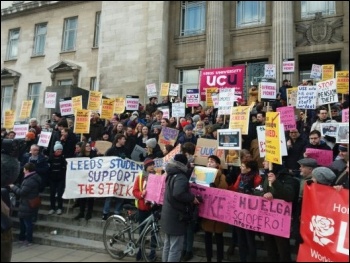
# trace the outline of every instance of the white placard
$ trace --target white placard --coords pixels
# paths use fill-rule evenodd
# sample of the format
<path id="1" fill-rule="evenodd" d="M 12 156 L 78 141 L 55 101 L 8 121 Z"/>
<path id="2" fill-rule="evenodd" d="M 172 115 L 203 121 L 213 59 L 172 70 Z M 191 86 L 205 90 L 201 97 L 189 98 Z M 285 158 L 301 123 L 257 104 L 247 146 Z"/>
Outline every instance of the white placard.
<path id="1" fill-rule="evenodd" d="M 283 61 L 283 66 L 282 70 L 284 74 L 285 73 L 294 72 L 295 68 L 295 62 L 294 60 L 292 61 Z"/>
<path id="2" fill-rule="evenodd" d="M 310 77 L 312 79 L 321 79 L 322 71 L 322 65 L 312 64 L 312 67 Z"/>
<path id="3" fill-rule="evenodd" d="M 185 115 L 185 104 L 184 102 L 180 102 L 178 103 L 172 103 L 172 117 L 177 117 L 175 118 L 184 117 Z"/>
<path id="4" fill-rule="evenodd" d="M 261 82 L 260 90 L 261 94 L 261 99 L 276 99 L 277 95 L 277 92 L 276 83 L 270 82 Z"/>
<path id="5" fill-rule="evenodd" d="M 256 127 L 257 131 L 258 143 L 259 150 L 259 154 L 261 158 L 265 157 L 266 153 L 265 136 L 265 126 L 258 126 Z M 281 152 L 282 156 L 288 156 L 285 134 L 284 129 L 284 125 L 282 124 L 280 124 L 280 132 L 281 148 Z"/>
<path id="6" fill-rule="evenodd" d="M 264 70 L 264 78 L 276 79 L 276 65 L 274 64 L 265 64 L 264 67 L 265 67 Z"/>
<path id="7" fill-rule="evenodd" d="M 70 115 L 74 115 L 73 105 L 72 100 L 66 100 L 64 101 L 60 101 L 59 103 L 61 115 L 64 116 Z"/>
<path id="8" fill-rule="evenodd" d="M 29 124 L 15 124 L 13 128 L 13 131 L 16 133 L 15 138 L 16 139 L 24 139 L 29 129 Z"/>
<path id="9" fill-rule="evenodd" d="M 48 108 L 56 108 L 56 103 L 57 93 L 55 92 L 45 92 L 45 106 L 43 107 Z"/>
<path id="10" fill-rule="evenodd" d="M 139 108 L 139 98 L 126 98 L 126 110 L 129 111 L 127 110 L 133 111 L 137 111 Z"/>
<path id="11" fill-rule="evenodd" d="M 297 99 L 296 108 L 299 109 L 316 109 L 317 97 L 317 87 L 315 86 L 298 86 Z"/>
<path id="12" fill-rule="evenodd" d="M 48 147 L 49 143 L 51 138 L 52 132 L 40 131 L 42 132 L 38 135 L 39 137 L 38 144 L 39 146 Z"/>
<path id="13" fill-rule="evenodd" d="M 231 107 L 233 106 L 235 99 L 235 89 L 233 88 L 222 88 L 224 89 L 219 89 L 219 95 L 218 114 L 221 115 L 229 115 L 231 112 Z"/>
<path id="14" fill-rule="evenodd" d="M 154 83 L 146 85 L 147 95 L 149 97 L 157 97 L 157 92 L 156 85 L 157 84 Z"/>
<path id="15" fill-rule="evenodd" d="M 327 104 L 338 102 L 338 98 L 336 84 L 336 80 L 335 78 L 324 81 L 318 82 L 317 85 L 318 89 L 317 100 L 317 104 L 318 106 L 322 105 Z"/>
<path id="16" fill-rule="evenodd" d="M 169 92 L 169 96 L 177 96 L 178 94 L 179 84 L 171 83 L 170 86 Z"/>

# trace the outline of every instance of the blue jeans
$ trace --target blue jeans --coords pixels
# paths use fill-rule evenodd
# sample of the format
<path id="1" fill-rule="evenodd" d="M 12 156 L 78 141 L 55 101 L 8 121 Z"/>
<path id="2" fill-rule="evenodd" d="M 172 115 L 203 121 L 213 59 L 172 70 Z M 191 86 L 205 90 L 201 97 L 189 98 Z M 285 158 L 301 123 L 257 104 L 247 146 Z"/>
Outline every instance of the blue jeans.
<path id="1" fill-rule="evenodd" d="M 22 241 L 28 241 L 29 243 L 33 242 L 33 229 L 32 216 L 25 218 L 20 218 L 20 229 L 19 240 Z"/>
<path id="2" fill-rule="evenodd" d="M 110 205 L 112 198 L 115 200 L 115 206 L 114 213 L 120 215 L 121 213 L 122 207 L 124 203 L 124 199 L 120 198 L 111 197 L 107 197 L 104 204 L 103 210 L 103 214 L 109 214 L 110 210 Z"/>
<path id="3" fill-rule="evenodd" d="M 183 247 L 184 236 L 177 236 L 165 234 L 164 246 L 163 250 L 162 259 L 163 262 L 180 262 L 181 258 L 181 255 Z"/>

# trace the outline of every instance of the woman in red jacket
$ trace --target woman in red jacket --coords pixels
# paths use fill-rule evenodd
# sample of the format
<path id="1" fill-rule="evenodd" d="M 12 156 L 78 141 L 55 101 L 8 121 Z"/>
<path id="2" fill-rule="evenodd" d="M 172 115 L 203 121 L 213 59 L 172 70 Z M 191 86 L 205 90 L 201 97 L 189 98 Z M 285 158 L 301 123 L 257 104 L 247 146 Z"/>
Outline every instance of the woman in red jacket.
<path id="1" fill-rule="evenodd" d="M 140 224 L 149 216 L 151 215 L 151 204 L 146 202 L 144 198 L 146 194 L 146 187 L 148 176 L 151 173 L 155 174 L 155 170 L 154 168 L 155 164 L 152 158 L 146 158 L 144 162 L 144 169 L 141 174 L 138 175 L 135 180 L 133 188 L 133 194 L 136 199 L 135 204 L 138 209 L 138 220 Z M 139 261 L 143 258 L 142 257 L 141 251 L 140 248 L 136 256 L 136 260 Z M 142 232 L 143 228 L 142 226 L 140 229 L 140 233 Z"/>
<path id="2" fill-rule="evenodd" d="M 241 167 L 241 172 L 231 190 L 242 193 L 246 194 L 253 195 L 254 188 L 258 187 L 262 183 L 262 178 L 259 173 L 258 162 L 251 160 L 253 161 L 242 162 Z M 238 244 L 239 250 L 240 262 L 255 262 L 257 254 L 256 247 L 255 236 L 255 232 L 250 230 L 237 227 L 237 232 Z"/>

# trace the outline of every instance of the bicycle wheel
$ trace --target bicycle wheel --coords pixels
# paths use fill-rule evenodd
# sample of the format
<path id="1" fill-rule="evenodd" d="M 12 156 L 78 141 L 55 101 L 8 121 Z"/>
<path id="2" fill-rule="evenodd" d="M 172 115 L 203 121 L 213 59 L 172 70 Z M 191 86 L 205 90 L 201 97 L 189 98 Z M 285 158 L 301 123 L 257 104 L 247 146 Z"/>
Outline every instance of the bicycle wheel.
<path id="1" fill-rule="evenodd" d="M 128 231 L 124 231 L 126 227 L 126 225 L 124 221 L 116 216 L 112 216 L 107 219 L 103 229 L 103 238 L 104 246 L 107 251 L 111 256 L 113 258 L 117 259 L 121 259 L 125 257 L 124 251 L 129 240 L 128 235 Z"/>
<path id="2" fill-rule="evenodd" d="M 149 226 L 146 231 L 141 241 L 141 249 L 143 257 L 143 259 L 147 262 L 161 262 L 164 242 L 163 244 L 164 237 L 162 233 L 159 229 L 156 231 L 151 227 L 153 226 Z"/>

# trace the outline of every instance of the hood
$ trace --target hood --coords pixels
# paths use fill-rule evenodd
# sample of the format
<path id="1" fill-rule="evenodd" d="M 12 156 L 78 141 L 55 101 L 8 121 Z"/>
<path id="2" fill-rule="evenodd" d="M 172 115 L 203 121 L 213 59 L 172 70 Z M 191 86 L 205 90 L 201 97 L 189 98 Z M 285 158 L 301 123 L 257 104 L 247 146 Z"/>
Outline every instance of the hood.
<path id="1" fill-rule="evenodd" d="M 179 173 L 183 173 L 186 174 L 188 170 L 187 165 L 184 164 L 180 162 L 172 160 L 170 160 L 170 162 L 166 165 L 165 170 L 167 174 L 171 176 Z"/>

